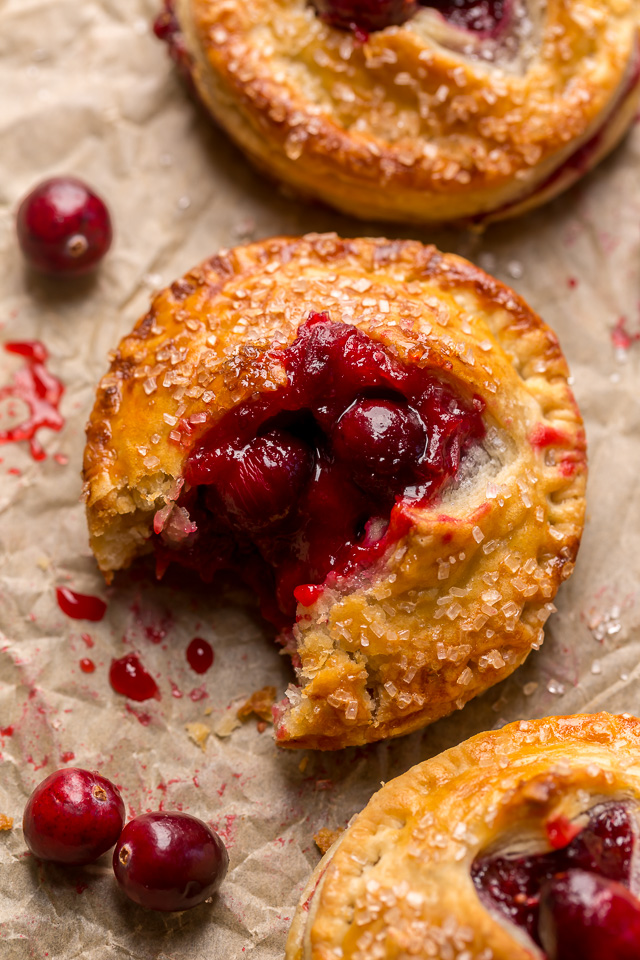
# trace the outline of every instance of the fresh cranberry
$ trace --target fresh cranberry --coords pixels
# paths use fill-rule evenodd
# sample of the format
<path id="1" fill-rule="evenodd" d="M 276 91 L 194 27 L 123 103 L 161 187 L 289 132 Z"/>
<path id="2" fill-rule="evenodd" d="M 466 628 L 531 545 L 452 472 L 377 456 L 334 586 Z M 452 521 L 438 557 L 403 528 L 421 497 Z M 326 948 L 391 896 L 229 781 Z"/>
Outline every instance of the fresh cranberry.
<path id="1" fill-rule="evenodd" d="M 20 246 L 28 262 L 37 269 L 51 274 L 77 275 L 86 273 L 97 265 L 111 245 L 112 231 L 109 213 L 104 203 L 88 186 L 74 178 L 60 177 L 44 181 L 24 198 L 17 212 L 17 230 Z"/>
<path id="2" fill-rule="evenodd" d="M 355 401 L 339 419 L 334 429 L 332 438 L 335 455 L 352 465 L 357 482 L 362 486 L 377 485 L 386 490 L 390 481 L 395 481 L 412 471 L 425 453 L 426 433 L 424 425 L 415 411 L 396 402 L 372 399 Z"/>
<path id="3" fill-rule="evenodd" d="M 51 774 L 37 786 L 29 798 L 24 811 L 23 826 L 25 840 L 32 853 L 40 859 L 61 863 L 84 864 L 92 862 L 115 844 L 122 830 L 125 813 L 124 803 L 118 790 L 109 780 L 93 772 L 78 768 L 65 768 Z"/>
<path id="4" fill-rule="evenodd" d="M 228 853 L 220 837 L 202 821 L 188 814 L 155 812 L 141 815 L 130 821 L 123 831 L 114 851 L 113 864 L 117 881 L 130 899 L 144 907 L 167 912 L 189 909 L 211 897 L 220 887 L 228 868 Z"/>
<path id="5" fill-rule="evenodd" d="M 579 870 L 571 870 L 553 878 L 542 892 L 540 912 L 540 940 L 550 960 L 636 960 L 640 955 L 640 903 L 622 884 Z"/>
<path id="6" fill-rule="evenodd" d="M 227 513 L 233 524 L 242 530 L 253 531 L 265 531 L 286 517 L 311 473 L 312 465 L 311 450 L 303 441 L 281 430 L 275 429 L 263 436 L 258 436 L 243 448 L 228 451 L 221 464 L 215 485 Z"/>
<path id="7" fill-rule="evenodd" d="M 367 33 L 377 31 L 393 25 L 401 25 L 412 17 L 416 13 L 418 6 L 417 0 L 314 0 L 315 5 L 322 18 L 332 26 L 343 29 L 358 29 Z"/>
<path id="8" fill-rule="evenodd" d="M 631 872 L 631 862 L 636 840 L 635 831 L 630 814 L 624 804 L 608 803 L 599 805 L 590 812 L 589 821 L 578 834 L 562 847 L 549 852 L 524 857 L 488 856 L 479 857 L 472 866 L 472 877 L 482 900 L 529 933 L 538 943 L 538 922 L 541 892 L 544 886 L 556 876 L 571 870 L 587 871 L 618 883 L 629 884 Z M 547 830 L 553 840 L 557 839 L 555 823 Z M 568 839 L 571 833 L 565 823 L 564 830 Z"/>

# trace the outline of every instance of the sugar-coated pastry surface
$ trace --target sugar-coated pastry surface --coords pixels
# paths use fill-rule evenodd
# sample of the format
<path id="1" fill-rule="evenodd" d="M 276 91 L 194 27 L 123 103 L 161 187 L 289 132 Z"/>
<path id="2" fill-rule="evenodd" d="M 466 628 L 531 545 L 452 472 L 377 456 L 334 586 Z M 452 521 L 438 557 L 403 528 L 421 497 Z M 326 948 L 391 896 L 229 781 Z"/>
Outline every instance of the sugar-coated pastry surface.
<path id="1" fill-rule="evenodd" d="M 277 710 L 276 737 L 282 745 L 333 749 L 409 732 L 447 714 L 511 673 L 541 641 L 557 588 L 572 572 L 584 521 L 586 469 L 584 429 L 567 381 L 568 369 L 555 335 L 514 292 L 462 259 L 412 241 L 342 240 L 332 234 L 277 238 L 219 253 L 155 296 L 149 311 L 122 341 L 100 386 L 88 427 L 84 471 L 91 546 L 107 578 L 146 552 L 205 573 L 212 529 L 222 537 L 210 488 L 185 484 L 196 451 L 227 422 L 286 396 L 295 372 L 288 359 L 309 328 L 309 317 L 321 314 L 365 350 L 377 351 L 378 362 L 404 377 L 421 376 L 445 392 L 451 409 L 467 412 L 476 432 L 445 450 L 448 467 L 429 496 L 417 497 L 401 485 L 360 535 L 354 530 L 347 557 L 314 580 L 305 565 L 294 566 L 288 587 L 265 539 L 256 535 L 248 557 L 262 556 L 256 589 L 276 570 L 281 615 L 290 619 L 282 634 L 299 680 Z M 339 521 L 340 509 L 362 494 L 343 471 L 332 509 L 326 509 L 320 523 L 329 533 Z M 331 470 L 338 455 L 329 445 L 336 427 L 323 427 L 328 436 L 318 441 Z M 437 445 L 434 424 L 425 413 L 431 444 Z M 309 495 L 303 491 L 295 496 L 294 510 Z M 343 384 L 350 368 L 342 365 L 338 381 Z M 405 400 L 394 391 L 391 399 L 404 408 Z M 364 396 L 377 392 L 364 381 Z M 235 567 L 246 574 L 249 560 Z"/>
<path id="2" fill-rule="evenodd" d="M 286 960 L 525 960 L 544 960 L 537 932 L 530 935 L 491 903 L 478 877 L 478 865 L 492 861 L 534 869 L 557 885 L 570 877 L 594 885 L 627 906 L 627 929 L 620 914 L 607 919 L 605 910 L 586 918 L 594 925 L 588 935 L 592 942 L 604 933 L 608 948 L 588 955 L 603 958 L 638 956 L 629 949 L 637 940 L 640 905 L 627 891 L 637 892 L 638 803 L 640 799 L 640 720 L 598 713 L 591 716 L 556 717 L 512 723 L 498 731 L 481 734 L 415 767 L 382 787 L 322 859 L 301 898 L 287 943 Z M 522 882 L 514 888 L 515 909 L 539 906 L 527 903 Z M 582 936 L 579 922 L 571 931 L 575 943 Z M 616 951 L 616 934 L 625 940 L 621 953 Z M 556 925 L 567 920 L 556 908 Z M 561 956 L 585 956 L 565 949 Z M 542 932 L 543 945 L 549 944 L 548 933 Z"/>
<path id="3" fill-rule="evenodd" d="M 638 100 L 638 0 L 486 0 L 482 3 L 341 0 L 211 0 L 167 0 L 177 19 L 162 29 L 181 67 L 190 72 L 199 96 L 216 119 L 260 167 L 297 191 L 360 217 L 419 222 L 496 219 L 516 215 L 558 194 L 593 166 L 615 146 L 633 120 Z M 333 7 L 346 23 L 344 9 L 375 7 L 407 9 L 399 24 L 369 31 L 336 28 Z M 484 11 L 484 30 L 472 17 L 479 10 Z"/>

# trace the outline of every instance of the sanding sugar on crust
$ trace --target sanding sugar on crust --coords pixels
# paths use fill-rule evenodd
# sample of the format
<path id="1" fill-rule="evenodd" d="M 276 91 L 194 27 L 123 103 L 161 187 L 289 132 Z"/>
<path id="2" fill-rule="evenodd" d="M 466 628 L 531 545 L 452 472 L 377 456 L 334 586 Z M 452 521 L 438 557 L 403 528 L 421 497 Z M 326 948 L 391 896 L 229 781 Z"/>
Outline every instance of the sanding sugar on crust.
<path id="1" fill-rule="evenodd" d="M 530 936 L 495 906 L 475 870 L 483 857 L 521 857 L 567 848 L 595 814 L 606 824 L 606 814 L 629 819 L 628 835 L 614 840 L 605 866 L 611 877 L 615 847 L 632 846 L 631 857 L 637 857 L 640 786 L 640 722 L 636 717 L 601 714 L 513 722 L 498 731 L 482 733 L 416 766 L 383 786 L 320 861 L 301 896 L 288 939 L 285 960 L 376 960 L 383 958 L 427 960 L 531 960 L 545 955 Z M 595 857 L 574 858 L 598 873 L 597 852 L 608 847 L 594 836 Z M 634 889 L 636 882 L 629 862 L 623 882 Z"/>
<path id="2" fill-rule="evenodd" d="M 559 194 L 608 154 L 633 122 L 639 97 L 638 0 L 504 1 L 505 18 L 490 36 L 461 28 L 426 2 L 406 22 L 363 35 L 327 24 L 307 0 L 170 0 L 172 29 L 166 33 L 175 58 L 191 79 L 203 104 L 259 167 L 304 196 L 317 198 L 358 217 L 421 223 L 468 220 L 478 223 L 520 214 Z"/>
<path id="3" fill-rule="evenodd" d="M 282 363 L 311 314 L 320 311 L 378 345 L 397 364 L 422 370 L 482 409 L 484 436 L 466 447 L 456 473 L 429 502 L 419 503 L 401 497 L 393 508 L 379 554 L 366 565 L 302 593 L 294 624 L 282 636 L 298 676 L 276 711 L 276 738 L 280 745 L 332 749 L 411 732 L 456 709 L 509 674 L 540 644 L 558 586 L 572 573 L 583 525 L 586 466 L 584 428 L 567 381 L 568 371 L 556 337 L 515 293 L 466 261 L 412 241 L 342 240 L 332 234 L 277 238 L 219 253 L 154 298 L 151 309 L 119 346 L 108 374 L 102 379 L 88 428 L 84 470 L 88 520 L 93 550 L 106 577 L 154 548 L 172 524 L 187 545 L 199 536 L 184 504 L 184 476 L 192 451 L 207 433 L 235 410 L 286 388 L 288 374 Z"/>

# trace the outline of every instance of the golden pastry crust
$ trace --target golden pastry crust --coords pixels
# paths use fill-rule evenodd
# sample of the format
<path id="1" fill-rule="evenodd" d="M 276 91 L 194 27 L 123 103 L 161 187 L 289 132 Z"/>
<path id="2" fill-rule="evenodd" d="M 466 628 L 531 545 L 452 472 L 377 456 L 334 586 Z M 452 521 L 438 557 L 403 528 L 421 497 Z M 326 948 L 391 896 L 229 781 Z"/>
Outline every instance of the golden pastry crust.
<path id="1" fill-rule="evenodd" d="M 473 218 L 478 221 L 514 216 L 558 194 L 593 166 L 615 146 L 634 118 L 638 100 L 638 0 L 528 0 L 514 19 L 514 27 L 499 43 L 447 25 L 435 10 L 424 7 L 404 25 L 371 33 L 366 42 L 322 22 L 308 0 L 176 0 L 175 9 L 189 55 L 194 84 L 206 107 L 258 166 L 304 195 L 318 198 L 345 212 L 365 218 L 426 223 Z"/>
<path id="2" fill-rule="evenodd" d="M 426 960 L 532 960 L 543 955 L 521 930 L 486 910 L 471 879 L 471 865 L 478 854 L 497 844 L 504 850 L 515 841 L 523 854 L 523 838 L 534 852 L 549 849 L 544 823 L 561 816 L 573 820 L 604 800 L 640 800 L 640 721 L 635 718 L 599 714 L 515 722 L 496 732 L 483 733 L 411 769 L 382 787 L 320 862 L 302 896 L 287 943 L 286 960 Z"/>
<path id="3" fill-rule="evenodd" d="M 486 436 L 464 457 L 455 480 L 426 508 L 406 500 L 393 509 L 405 530 L 374 565 L 325 588 L 311 607 L 301 607 L 287 647 L 297 653 L 299 688 L 291 687 L 277 717 L 276 736 L 281 745 L 332 749 L 409 732 L 447 714 L 511 673 L 541 641 L 557 588 L 572 572 L 584 521 L 586 464 L 584 428 L 567 381 L 568 370 L 555 335 L 514 292 L 462 259 L 412 241 L 342 240 L 334 235 L 310 235 L 299 239 L 277 238 L 219 253 L 154 298 L 151 309 L 119 346 L 108 374 L 102 379 L 88 426 L 84 468 L 88 521 L 92 548 L 107 578 L 149 549 L 155 513 L 174 502 L 190 451 L 205 432 L 231 408 L 287 380 L 277 353 L 294 341 L 299 326 L 315 311 L 355 326 L 407 364 L 423 367 L 450 383 L 463 396 L 483 399 Z"/>

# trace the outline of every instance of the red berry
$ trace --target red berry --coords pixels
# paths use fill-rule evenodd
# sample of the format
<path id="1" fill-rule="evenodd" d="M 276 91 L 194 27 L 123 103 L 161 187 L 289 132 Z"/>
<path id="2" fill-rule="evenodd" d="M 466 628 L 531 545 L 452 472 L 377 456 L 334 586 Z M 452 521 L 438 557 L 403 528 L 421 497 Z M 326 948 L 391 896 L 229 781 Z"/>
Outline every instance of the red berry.
<path id="1" fill-rule="evenodd" d="M 416 13 L 418 6 L 417 0 L 314 0 L 317 10 L 330 25 L 338 28 L 372 32 L 394 25 L 400 25 L 409 19 Z"/>
<path id="2" fill-rule="evenodd" d="M 571 870 L 553 878 L 542 892 L 539 927 L 541 942 L 550 960 L 636 960 L 640 955 L 640 903 L 622 884 L 579 870 Z"/>
<path id="3" fill-rule="evenodd" d="M 107 779 L 93 772 L 77 768 L 66 768 L 53 773 L 39 784 L 30 796 L 24 811 L 23 826 L 25 840 L 32 853 L 39 859 L 72 864 L 84 864 L 92 862 L 115 844 L 122 830 L 125 814 L 124 802 L 117 788 Z"/>
<path id="4" fill-rule="evenodd" d="M 334 450 L 337 457 L 353 465 L 355 479 L 362 485 L 387 483 L 392 479 L 398 487 L 397 479 L 415 467 L 425 453 L 426 431 L 423 423 L 415 411 L 396 402 L 384 400 L 359 400 L 350 406 L 341 417 L 335 426 L 332 437 Z"/>
<path id="5" fill-rule="evenodd" d="M 228 853 L 220 837 L 201 820 L 185 813 L 155 812 L 141 815 L 130 821 L 123 831 L 114 851 L 113 864 L 117 881 L 130 899 L 144 907 L 167 912 L 189 909 L 211 897 L 220 887 L 228 868 Z"/>
<path id="6" fill-rule="evenodd" d="M 275 429 L 263 436 L 258 436 L 242 449 L 234 451 L 224 465 L 221 479 L 216 485 L 226 510 L 234 525 L 244 530 L 263 531 L 285 517 L 311 474 L 312 464 L 311 450 L 302 440 L 282 430 Z"/>
<path id="7" fill-rule="evenodd" d="M 103 201 L 79 179 L 59 177 L 44 181 L 23 199 L 17 214 L 17 234 L 22 251 L 30 265 L 41 271 L 53 274 L 77 275 L 85 273 L 97 265 L 112 244 L 112 229 L 109 213 Z"/>

